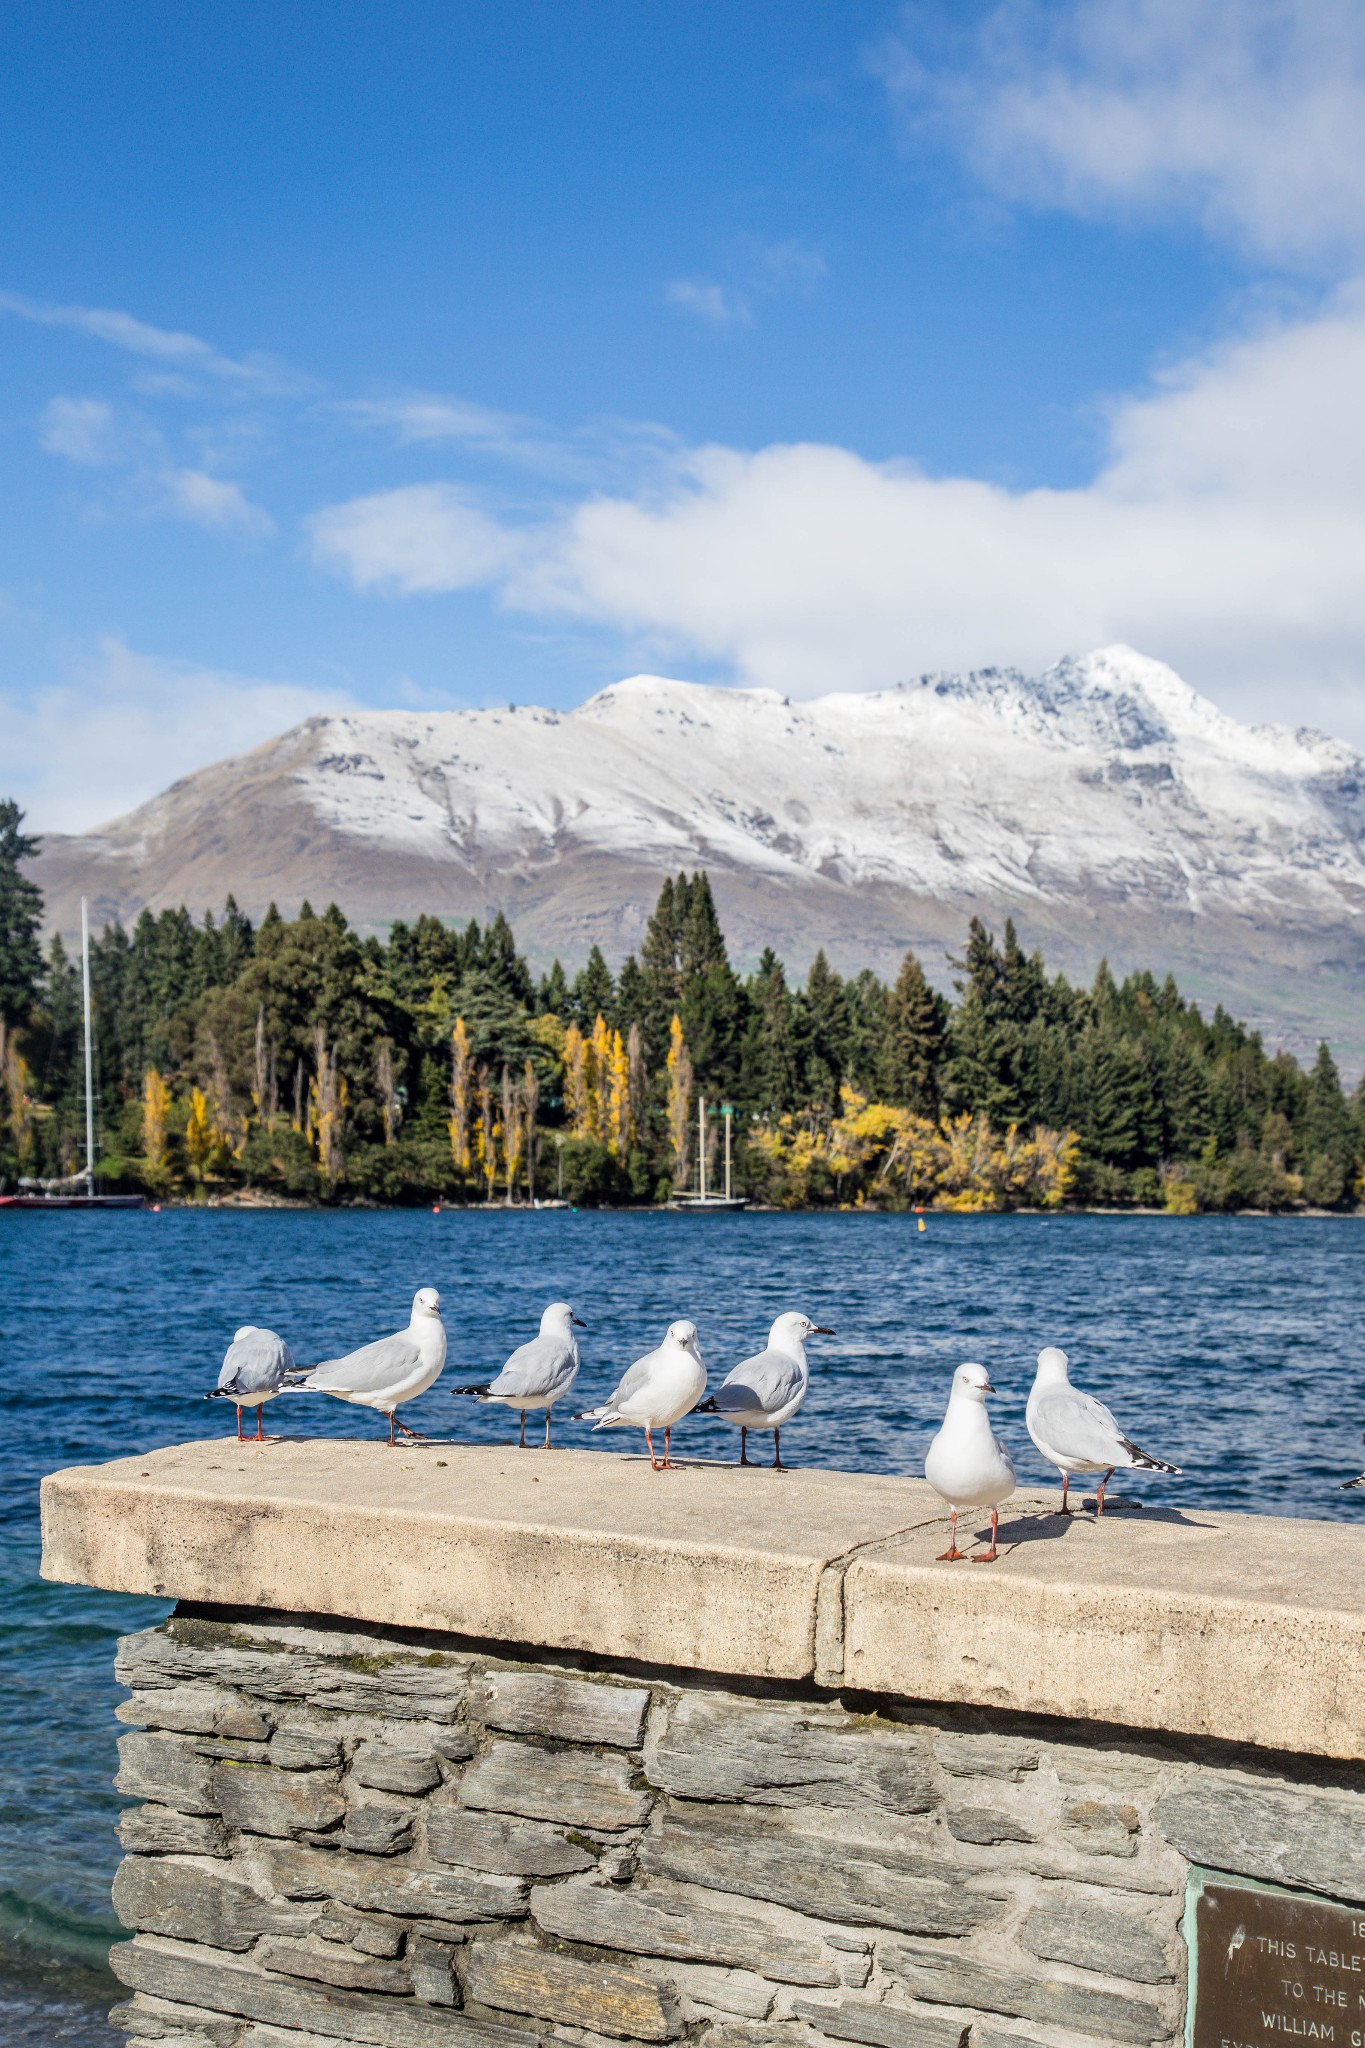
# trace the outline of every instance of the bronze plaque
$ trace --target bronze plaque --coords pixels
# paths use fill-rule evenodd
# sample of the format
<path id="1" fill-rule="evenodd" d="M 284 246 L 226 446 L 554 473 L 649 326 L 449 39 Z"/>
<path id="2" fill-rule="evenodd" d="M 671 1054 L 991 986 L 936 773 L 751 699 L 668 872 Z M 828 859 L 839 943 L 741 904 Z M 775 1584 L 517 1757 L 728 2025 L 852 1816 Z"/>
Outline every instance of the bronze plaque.
<path id="1" fill-rule="evenodd" d="M 1365 1907 L 1353 1909 L 1309 1895 L 1262 1888 L 1207 1872 L 1198 1874 L 1193 1913 L 1191 2048 L 1282 2048 L 1289 2043 L 1330 2043 L 1335 2048 L 1365 2048 Z"/>

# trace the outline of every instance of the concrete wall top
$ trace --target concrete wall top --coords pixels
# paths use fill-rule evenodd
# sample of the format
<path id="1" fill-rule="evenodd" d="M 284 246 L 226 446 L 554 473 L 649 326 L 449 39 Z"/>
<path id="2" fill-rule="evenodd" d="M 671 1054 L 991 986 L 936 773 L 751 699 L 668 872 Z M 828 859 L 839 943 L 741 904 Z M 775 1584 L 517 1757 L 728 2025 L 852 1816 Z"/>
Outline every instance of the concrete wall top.
<path id="1" fill-rule="evenodd" d="M 996 1566 L 935 1563 L 947 1529 L 940 1501 L 922 1481 L 813 1470 L 786 1473 L 698 1464 L 655 1474 L 641 1458 L 566 1450 L 547 1454 L 447 1445 L 406 1450 L 347 1440 L 282 1441 L 257 1451 L 227 1438 L 53 1474 L 42 1487 L 44 1577 L 127 1593 L 325 1615 L 724 1674 L 789 1680 L 1210 1737 L 1330 1758 L 1365 1756 L 1365 1527 L 1207 1513 L 1170 1504 L 1065 1520 L 1047 1512 L 1057 1497 L 1022 1493 L 1008 1505 Z"/>

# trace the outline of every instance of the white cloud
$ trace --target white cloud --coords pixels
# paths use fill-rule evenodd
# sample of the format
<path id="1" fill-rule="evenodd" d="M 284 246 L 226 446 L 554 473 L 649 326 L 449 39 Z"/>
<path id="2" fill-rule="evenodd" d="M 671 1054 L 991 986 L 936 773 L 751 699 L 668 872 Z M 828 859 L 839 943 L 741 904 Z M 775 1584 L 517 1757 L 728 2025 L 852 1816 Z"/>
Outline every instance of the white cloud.
<path id="1" fill-rule="evenodd" d="M 875 59 L 911 140 L 951 138 L 981 181 L 1003 195 L 1094 216 L 1195 218 L 1212 233 L 1277 262 L 1354 265 L 1365 253 L 1365 14 L 1355 0 L 1008 0 L 991 11 L 950 60 L 922 46 L 914 13 Z"/>
<path id="2" fill-rule="evenodd" d="M 674 280 L 668 285 L 666 295 L 669 303 L 714 325 L 750 324 L 753 312 L 745 295 L 731 287 L 712 280 L 691 278 Z"/>
<path id="3" fill-rule="evenodd" d="M 167 470 L 158 480 L 168 509 L 176 516 L 208 529 L 229 529 L 261 537 L 273 534 L 276 528 L 269 515 L 249 501 L 239 485 L 192 467 Z"/>
<path id="4" fill-rule="evenodd" d="M 46 831 L 82 830 L 134 807 L 208 761 L 251 749 L 310 715 L 349 707 L 348 694 L 285 681 L 256 678 L 139 652 L 111 637 L 74 663 L 66 680 L 53 686 L 0 693 L 4 721 L 6 794 L 13 794 L 28 812 L 33 830 Z"/>
<path id="5" fill-rule="evenodd" d="M 1322 318 L 1276 325 L 1165 372 L 1149 393 L 1113 407 L 1108 458 L 1082 488 L 1015 491 L 967 477 L 931 477 L 907 463 L 874 463 L 837 446 L 783 445 L 748 453 L 715 446 L 676 456 L 665 484 L 593 497 L 532 529 L 506 534 L 448 490 L 426 485 L 328 509 L 313 519 L 315 557 L 361 586 L 425 592 L 485 583 L 512 609 L 592 621 L 679 662 L 694 659 L 793 694 L 882 686 L 926 669 L 1005 663 L 1039 666 L 1065 652 L 1123 640 L 1170 660 L 1240 714 L 1313 722 L 1365 739 L 1365 407 L 1365 294 L 1348 293 Z"/>
<path id="6" fill-rule="evenodd" d="M 306 522 L 310 554 L 316 564 L 351 581 L 357 588 L 385 590 L 405 595 L 445 592 L 492 583 L 510 570 L 521 552 L 520 539 L 479 510 L 453 485 L 431 484 L 409 486 L 360 497 L 320 510 Z"/>
<path id="7" fill-rule="evenodd" d="M 118 460 L 121 450 L 121 438 L 112 406 L 100 399 L 57 396 L 44 409 L 39 431 L 40 442 L 44 449 L 81 465 L 98 466 Z"/>

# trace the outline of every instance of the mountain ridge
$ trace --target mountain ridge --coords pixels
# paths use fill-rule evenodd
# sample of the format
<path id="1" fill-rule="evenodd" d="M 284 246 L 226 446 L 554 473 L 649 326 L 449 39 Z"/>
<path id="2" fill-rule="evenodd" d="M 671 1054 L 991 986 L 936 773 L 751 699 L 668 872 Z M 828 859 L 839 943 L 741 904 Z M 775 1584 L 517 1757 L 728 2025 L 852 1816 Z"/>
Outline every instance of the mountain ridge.
<path id="1" fill-rule="evenodd" d="M 1106 953 L 1116 967 L 1172 968 L 1203 1001 L 1224 1000 L 1277 1041 L 1299 1047 L 1324 1032 L 1365 1057 L 1365 1022 L 1354 1015 L 1365 953 L 1365 758 L 1314 729 L 1239 724 L 1150 657 L 1119 646 L 1060 661 L 1035 678 L 1005 667 L 924 676 L 880 692 L 805 699 L 643 675 L 610 684 L 571 712 L 529 707 L 452 712 L 368 711 L 318 715 L 250 753 L 204 768 L 95 832 L 48 839 L 33 866 L 58 929 L 69 930 L 83 889 L 99 920 L 184 903 L 196 912 L 219 907 L 230 889 L 247 912 L 333 898 L 361 926 L 428 911 L 456 919 L 505 911 L 533 958 L 579 960 L 595 941 L 615 960 L 637 943 L 664 871 L 706 866 L 738 958 L 751 959 L 769 942 L 799 971 L 821 943 L 838 966 L 889 969 L 910 944 L 941 982 L 968 915 L 1015 920 L 1054 966 L 1085 973 Z"/>

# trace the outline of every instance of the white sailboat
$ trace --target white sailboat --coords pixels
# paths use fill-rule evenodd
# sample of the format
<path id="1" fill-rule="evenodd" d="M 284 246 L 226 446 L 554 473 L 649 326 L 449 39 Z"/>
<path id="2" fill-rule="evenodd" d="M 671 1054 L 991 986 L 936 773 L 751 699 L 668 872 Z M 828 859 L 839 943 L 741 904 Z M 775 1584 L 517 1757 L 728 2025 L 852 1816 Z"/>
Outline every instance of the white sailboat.
<path id="1" fill-rule="evenodd" d="M 732 1193 L 732 1140 L 733 1106 L 727 1102 L 721 1106 L 725 1136 L 724 1159 L 724 1192 L 709 1192 L 707 1185 L 707 1099 L 703 1096 L 698 1098 L 698 1185 L 696 1190 L 675 1194 L 667 1206 L 692 1211 L 735 1211 L 749 1207 L 748 1197 Z"/>
<path id="2" fill-rule="evenodd" d="M 58 1179 L 41 1180 L 19 1179 L 17 1195 L 0 1194 L 0 1210 L 123 1209 L 143 1207 L 141 1195 L 102 1195 L 97 1191 L 94 1120 L 93 1051 L 88 904 L 84 895 L 81 899 L 85 1114 L 85 1166 L 75 1174 Z"/>

